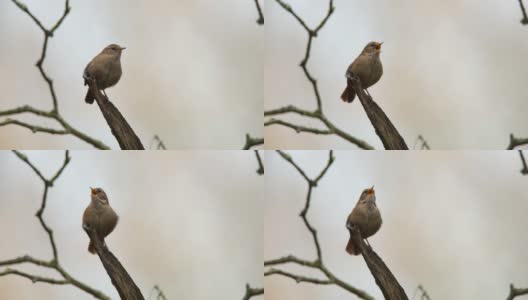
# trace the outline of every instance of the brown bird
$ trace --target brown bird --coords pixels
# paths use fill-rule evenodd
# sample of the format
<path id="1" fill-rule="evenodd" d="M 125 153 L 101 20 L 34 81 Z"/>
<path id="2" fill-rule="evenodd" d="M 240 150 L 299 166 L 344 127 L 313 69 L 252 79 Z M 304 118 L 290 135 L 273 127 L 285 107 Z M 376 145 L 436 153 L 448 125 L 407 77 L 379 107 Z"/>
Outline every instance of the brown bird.
<path id="1" fill-rule="evenodd" d="M 103 49 L 98 55 L 94 57 L 86 67 L 82 76 L 85 78 L 84 85 L 88 84 L 86 77 L 95 79 L 98 89 L 103 90 L 103 93 L 106 88 L 114 86 L 119 80 L 122 74 L 121 64 L 120 60 L 122 51 L 127 48 L 114 44 L 111 44 Z M 86 103 L 92 104 L 95 98 L 89 88 L 85 98 Z"/>
<path id="2" fill-rule="evenodd" d="M 359 228 L 362 238 L 365 239 L 375 234 L 380 228 L 382 224 L 381 216 L 376 204 L 376 198 L 374 188 L 373 186 L 369 189 L 365 189 L 362 193 L 356 205 L 348 217 L 346 223 L 346 227 L 350 230 L 351 227 L 356 226 Z M 346 249 L 347 252 L 352 255 L 360 255 L 359 246 L 354 243 L 350 236 Z"/>
<path id="3" fill-rule="evenodd" d="M 383 73 L 382 63 L 380 59 L 381 47 L 382 43 L 375 42 L 371 42 L 366 45 L 361 53 L 350 65 L 347 70 L 346 74 L 347 80 L 350 76 L 355 75 L 359 77 L 363 89 L 365 90 L 379 81 Z M 355 90 L 347 85 L 341 96 L 341 99 L 346 102 L 351 103 L 354 99 L 356 94 Z"/>
<path id="4" fill-rule="evenodd" d="M 102 188 L 91 188 L 91 202 L 85 210 L 83 216 L 83 228 L 89 228 L 95 230 L 104 243 L 104 238 L 110 234 L 114 229 L 118 221 L 118 216 L 110 206 L 107 195 Z M 90 240 L 88 250 L 90 253 L 95 254 L 95 248 Z"/>

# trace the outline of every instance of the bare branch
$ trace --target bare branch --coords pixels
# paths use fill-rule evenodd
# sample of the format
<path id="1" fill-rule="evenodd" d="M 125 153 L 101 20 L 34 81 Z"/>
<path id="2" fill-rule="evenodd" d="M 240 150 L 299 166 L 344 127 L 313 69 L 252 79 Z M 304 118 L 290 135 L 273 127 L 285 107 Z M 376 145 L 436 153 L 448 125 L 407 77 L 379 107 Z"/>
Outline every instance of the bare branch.
<path id="1" fill-rule="evenodd" d="M 524 295 L 528 295 L 528 288 L 516 288 L 512 285 L 514 284 L 510 284 L 510 292 L 506 299 L 507 300 L 513 300 L 515 297 Z"/>
<path id="2" fill-rule="evenodd" d="M 264 168 L 261 157 L 258 150 L 254 150 L 259 167 L 256 172 L 260 175 L 264 175 Z"/>
<path id="3" fill-rule="evenodd" d="M 525 158 L 522 151 L 518 149 L 520 157 L 522 164 L 523 167 L 520 172 L 521 172 L 522 175 L 528 175 L 528 166 Z"/>
<path id="4" fill-rule="evenodd" d="M 88 235 L 92 244 L 94 245 L 95 250 L 112 282 L 122 299 L 133 300 L 145 300 L 140 290 L 126 270 L 104 243 L 101 237 L 99 237 L 96 231 L 91 228 L 83 226 L 83 228 Z"/>
<path id="5" fill-rule="evenodd" d="M 296 283 L 306 282 L 315 284 L 326 285 L 330 285 L 334 284 L 334 282 L 330 280 L 325 280 L 298 275 L 284 271 L 279 269 L 272 268 L 263 275 L 268 276 L 276 274 L 284 276 L 292 279 L 296 281 Z"/>
<path id="6" fill-rule="evenodd" d="M 253 138 L 248 134 L 246 134 L 246 140 L 242 150 L 248 150 L 255 146 L 256 146 L 264 144 L 264 139 L 262 138 Z"/>
<path id="7" fill-rule="evenodd" d="M 158 135 L 154 135 L 149 147 L 149 149 L 162 150 L 167 150 L 166 146 L 163 141 Z M 155 146 L 155 147 L 152 146 L 156 145 Z"/>
<path id="8" fill-rule="evenodd" d="M 348 88 L 354 88 L 367 115 L 378 136 L 387 150 L 409 150 L 408 147 L 396 128 L 380 107 L 375 103 L 370 95 L 368 95 L 362 87 L 360 80 L 357 76 L 347 79 Z"/>
<path id="9" fill-rule="evenodd" d="M 373 146 L 362 140 L 356 138 L 352 136 L 340 129 L 335 126 L 331 121 L 327 119 L 325 115 L 317 111 L 309 111 L 299 108 L 295 106 L 291 105 L 267 111 L 264 112 L 264 116 L 273 116 L 283 114 L 292 113 L 311 118 L 317 119 L 321 121 L 327 128 L 331 133 L 336 135 L 342 138 L 355 145 L 361 149 L 368 150 L 374 150 Z M 265 126 L 273 125 L 278 123 L 269 122 L 265 122 Z"/>
<path id="10" fill-rule="evenodd" d="M 258 14 L 257 24 L 262 25 L 264 25 L 264 17 L 262 11 L 262 10 L 258 1 L 259 0 L 254 0 Z"/>
<path id="11" fill-rule="evenodd" d="M 24 277 L 36 282 L 41 282 L 53 284 L 68 285 L 72 285 L 80 289 L 98 299 L 105 300 L 111 299 L 101 292 L 83 283 L 76 279 L 71 275 L 61 266 L 59 258 L 58 251 L 52 230 L 45 221 L 43 217 L 47 202 L 47 197 L 49 188 L 53 187 L 54 183 L 61 175 L 69 163 L 71 159 L 68 151 L 65 151 L 65 156 L 62 164 L 53 177 L 49 178 L 44 177 L 41 171 L 30 161 L 26 155 L 18 151 L 12 151 L 15 155 L 31 168 L 34 173 L 40 178 L 44 185 L 44 190 L 40 207 L 35 215 L 38 219 L 42 227 L 48 236 L 53 255 L 50 260 L 44 260 L 35 258 L 29 255 L 25 255 L 12 259 L 0 261 L 0 266 L 10 266 L 28 263 L 45 268 L 52 269 L 59 273 L 63 279 L 57 279 L 49 277 L 44 277 L 19 271 L 11 268 L 7 268 L 0 272 L 0 276 L 11 275 L 16 275 Z"/>
<path id="12" fill-rule="evenodd" d="M 364 141 L 352 136 L 344 131 L 338 128 L 323 114 L 322 101 L 318 88 L 317 81 L 307 68 L 307 66 L 310 56 L 313 40 L 324 26 L 327 22 L 335 10 L 332 0 L 328 1 L 328 8 L 325 16 L 314 29 L 310 28 L 305 22 L 292 8 L 289 4 L 281 0 L 275 0 L 279 5 L 296 19 L 308 34 L 308 38 L 304 58 L 301 60 L 300 65 L 306 77 L 311 84 L 315 95 L 316 103 L 316 109 L 313 111 L 304 110 L 290 105 L 285 107 L 270 110 L 265 112 L 264 117 L 282 114 L 290 112 L 298 114 L 306 117 L 318 119 L 326 126 L 326 130 L 312 128 L 300 125 L 296 125 L 282 120 L 272 119 L 265 122 L 265 126 L 276 125 L 284 126 L 296 130 L 296 132 L 306 132 L 316 134 L 322 134 L 327 135 L 334 134 L 357 146 L 362 149 L 369 150 L 374 148 Z"/>
<path id="13" fill-rule="evenodd" d="M 315 179 L 308 177 L 305 172 L 292 158 L 289 154 L 282 151 L 276 151 L 280 156 L 295 168 L 308 184 L 308 189 L 304 207 L 299 215 L 302 219 L 306 227 L 312 236 L 317 256 L 314 260 L 308 260 L 299 258 L 293 255 L 289 255 L 264 261 L 264 266 L 269 267 L 291 263 L 321 271 L 326 277 L 326 279 L 319 279 L 297 275 L 280 270 L 276 268 L 271 268 L 265 271 L 265 276 L 275 275 L 279 275 L 294 279 L 300 282 L 305 282 L 329 285 L 336 285 L 353 294 L 362 299 L 366 299 L 373 300 L 374 298 L 363 290 L 358 289 L 338 278 L 324 265 L 322 251 L 318 238 L 316 229 L 312 226 L 307 217 L 310 206 L 313 187 L 316 188 L 319 182 L 324 176 L 335 160 L 332 151 L 329 151 L 328 159 L 326 164 Z"/>
<path id="14" fill-rule="evenodd" d="M 264 126 L 268 126 L 276 124 L 284 126 L 292 129 L 296 131 L 296 133 L 306 132 L 315 134 L 326 135 L 330 135 L 335 133 L 329 130 L 323 130 L 304 126 L 300 125 L 296 125 L 279 119 L 276 119 L 272 118 L 265 122 Z"/>
<path id="15" fill-rule="evenodd" d="M 421 150 L 431 150 L 431 149 L 428 143 L 422 135 L 418 135 L 418 136 L 414 144 L 413 149 L 418 149 L 417 146 L 418 144 L 420 149 Z"/>
<path id="16" fill-rule="evenodd" d="M 523 0 L 519 0 L 520 8 L 523 16 L 520 22 L 522 23 L 520 24 L 527 25 L 528 23 L 528 17 L 526 11 L 526 10 L 522 1 Z"/>
<path id="17" fill-rule="evenodd" d="M 86 77 L 85 79 L 88 83 L 91 92 L 95 97 L 97 103 L 114 136 L 123 150 L 145 150 L 140 140 L 127 121 L 109 99 L 100 92 L 94 79 Z"/>
<path id="18" fill-rule="evenodd" d="M 512 150 L 519 146 L 528 145 L 528 138 L 517 138 L 512 134 L 510 134 L 510 142 L 507 148 L 507 150 Z"/>
<path id="19" fill-rule="evenodd" d="M 417 294 L 417 292 L 420 292 L 421 294 L 420 300 L 432 300 L 428 293 L 427 292 L 423 287 L 422 285 L 418 285 L 416 290 L 415 291 L 413 298 L 413 300 L 415 300 L 415 298 Z"/>
<path id="20" fill-rule="evenodd" d="M 404 290 L 390 270 L 383 261 L 373 250 L 370 246 L 367 246 L 362 237 L 358 227 L 347 227 L 350 233 L 350 238 L 354 240 L 354 244 L 359 246 L 359 249 L 371 273 L 375 279 L 376 284 L 380 287 L 385 299 L 398 300 L 409 300 Z"/>
<path id="21" fill-rule="evenodd" d="M 248 300 L 253 297 L 256 296 L 265 294 L 264 293 L 264 289 L 262 288 L 251 288 L 249 284 L 246 284 L 246 289 L 245 294 L 242 299 L 243 300 Z"/>
<path id="22" fill-rule="evenodd" d="M 42 77 L 47 84 L 52 98 L 52 108 L 48 111 L 37 109 L 27 105 L 17 108 L 0 111 L 0 117 L 5 116 L 11 116 L 24 113 L 30 113 L 41 117 L 56 120 L 62 127 L 62 129 L 54 129 L 27 123 L 9 118 L 0 122 L 0 126 L 13 125 L 17 125 L 29 129 L 34 133 L 41 132 L 51 134 L 72 135 L 89 144 L 98 149 L 109 149 L 109 147 L 103 143 L 72 127 L 61 115 L 59 111 L 58 101 L 52 80 L 43 68 L 44 61 L 46 57 L 48 42 L 53 36 L 55 32 L 63 22 L 71 10 L 69 4 L 69 0 L 66 0 L 63 13 L 52 28 L 48 29 L 33 15 L 25 4 L 16 0 L 11 0 L 14 4 L 31 18 L 44 34 L 44 39 L 40 56 L 36 65 Z"/>

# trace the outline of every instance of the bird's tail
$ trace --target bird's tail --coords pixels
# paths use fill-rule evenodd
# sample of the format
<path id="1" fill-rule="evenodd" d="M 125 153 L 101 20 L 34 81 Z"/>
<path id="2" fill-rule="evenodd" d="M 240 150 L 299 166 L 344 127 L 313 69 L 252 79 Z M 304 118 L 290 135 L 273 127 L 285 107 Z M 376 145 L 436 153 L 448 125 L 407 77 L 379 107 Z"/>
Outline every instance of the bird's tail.
<path id="1" fill-rule="evenodd" d="M 354 89 L 347 86 L 343 92 L 341 96 L 341 99 L 345 102 L 349 103 L 353 102 L 353 101 L 355 97 L 355 91 Z"/>
<path id="2" fill-rule="evenodd" d="M 93 94 L 92 94 L 90 89 L 88 89 L 88 91 L 85 97 L 85 102 L 89 104 L 92 104 L 94 102 L 95 98 Z"/>
<path id="3" fill-rule="evenodd" d="M 97 253 L 96 252 L 95 248 L 92 242 L 90 241 L 88 248 L 88 251 L 93 254 Z"/>
<path id="4" fill-rule="evenodd" d="M 346 251 L 351 255 L 359 255 L 360 253 L 359 248 L 353 243 L 352 238 L 349 238 L 349 239 L 348 243 L 346 247 Z"/>

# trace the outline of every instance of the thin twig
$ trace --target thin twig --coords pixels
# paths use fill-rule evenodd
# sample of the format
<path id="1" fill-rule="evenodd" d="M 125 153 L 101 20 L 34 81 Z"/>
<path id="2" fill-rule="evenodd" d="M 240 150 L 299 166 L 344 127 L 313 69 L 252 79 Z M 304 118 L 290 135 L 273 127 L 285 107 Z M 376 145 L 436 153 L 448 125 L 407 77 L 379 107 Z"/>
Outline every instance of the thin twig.
<path id="1" fill-rule="evenodd" d="M 264 168 L 260 154 L 258 150 L 254 150 L 258 164 L 259 167 L 256 172 L 260 175 L 264 175 Z"/>
<path id="2" fill-rule="evenodd" d="M 264 17 L 258 0 L 254 0 L 257 9 L 258 15 L 257 24 L 262 25 L 264 25 Z"/>
<path id="3" fill-rule="evenodd" d="M 517 138 L 512 134 L 510 134 L 510 142 L 508 146 L 507 145 L 507 150 L 512 150 L 517 147 L 519 146 L 528 145 L 528 138 Z"/>
<path id="4" fill-rule="evenodd" d="M 418 149 L 417 146 L 418 145 L 420 146 L 420 150 L 429 150 L 431 149 L 428 143 L 422 135 L 418 135 L 418 136 L 414 144 L 413 149 Z"/>
<path id="5" fill-rule="evenodd" d="M 248 284 L 246 284 L 246 290 L 242 300 L 248 300 L 253 297 L 256 296 L 265 294 L 264 293 L 264 289 L 262 288 L 253 288 Z"/>
<path id="6" fill-rule="evenodd" d="M 522 167 L 521 171 L 520 171 L 522 175 L 528 175 L 528 168 L 527 163 L 522 150 L 519 150 L 518 149 L 521 160 L 523 168 Z"/>
<path id="7" fill-rule="evenodd" d="M 254 138 L 252 137 L 248 134 L 246 134 L 246 139 L 245 144 L 242 149 L 243 150 L 248 150 L 255 146 L 261 145 L 264 144 L 264 139 L 262 138 Z"/>
<path id="8" fill-rule="evenodd" d="M 41 226 L 47 234 L 52 251 L 52 258 L 48 260 L 37 259 L 29 255 L 24 255 L 11 259 L 0 261 L 0 266 L 10 266 L 28 263 L 45 268 L 54 270 L 62 276 L 62 279 L 58 279 L 26 273 L 12 268 L 7 268 L 0 272 L 0 276 L 13 275 L 17 275 L 28 279 L 34 282 L 39 282 L 62 285 L 72 285 L 80 289 L 98 299 L 105 300 L 110 300 L 110 298 L 100 291 L 95 289 L 76 279 L 63 268 L 60 263 L 58 249 L 54 237 L 53 230 L 49 226 L 44 219 L 44 212 L 47 203 L 49 190 L 63 173 L 63 172 L 71 160 L 69 151 L 65 151 L 65 155 L 62 165 L 51 178 L 46 178 L 42 173 L 28 158 L 25 154 L 15 150 L 13 153 L 21 160 L 30 167 L 35 174 L 40 178 L 44 185 L 44 189 L 40 207 L 35 215 L 38 219 Z"/>
<path id="9" fill-rule="evenodd" d="M 317 230 L 311 224 L 308 219 L 308 212 L 310 207 L 313 188 L 316 188 L 319 182 L 325 175 L 335 160 L 333 155 L 333 151 L 329 151 L 328 159 L 325 166 L 314 179 L 310 178 L 306 173 L 293 159 L 288 153 L 278 150 L 277 153 L 285 160 L 296 169 L 299 174 L 304 178 L 308 185 L 308 188 L 304 206 L 299 215 L 302 219 L 307 229 L 311 233 L 317 257 L 313 260 L 302 259 L 293 255 L 289 255 L 264 261 L 264 267 L 271 267 L 264 272 L 265 276 L 278 275 L 287 277 L 296 280 L 296 282 L 303 282 L 326 285 L 336 285 L 353 294 L 362 299 L 366 299 L 373 300 L 374 298 L 364 291 L 354 287 L 335 276 L 324 264 L 322 251 L 317 234 Z M 327 279 L 321 279 L 294 274 L 273 267 L 280 265 L 287 264 L 292 263 L 305 267 L 319 270 Z"/>
<path id="10" fill-rule="evenodd" d="M 338 136 L 357 146 L 362 149 L 369 150 L 374 148 L 364 141 L 354 137 L 337 127 L 327 118 L 323 112 L 322 101 L 316 79 L 311 73 L 308 68 L 308 64 L 311 52 L 313 40 L 324 26 L 327 22 L 335 10 L 332 0 L 328 1 L 328 8 L 325 16 L 314 29 L 310 28 L 306 23 L 293 9 L 291 5 L 281 0 L 275 0 L 282 8 L 295 18 L 304 29 L 308 35 L 304 56 L 300 62 L 300 66 L 307 79 L 311 84 L 315 96 L 316 104 L 316 108 L 312 111 L 301 109 L 291 105 L 284 107 L 265 111 L 265 117 L 289 113 L 289 112 L 296 113 L 303 116 L 320 120 L 326 127 L 326 129 L 318 129 L 294 124 L 286 121 L 273 118 L 265 122 L 265 126 L 278 125 L 294 129 L 297 132 L 304 132 L 327 135 L 333 134 Z"/>
<path id="11" fill-rule="evenodd" d="M 519 0 L 520 8 L 523 16 L 521 20 L 521 24 L 526 25 L 528 24 L 528 17 L 526 11 L 526 10 L 522 1 L 523 0 Z"/>
<path id="12" fill-rule="evenodd" d="M 12 109 L 0 111 L 0 116 L 11 116 L 26 113 L 30 113 L 44 118 L 53 119 L 61 125 L 63 129 L 54 129 L 32 124 L 9 118 L 4 121 L 0 122 L 0 126 L 14 125 L 23 127 L 28 129 L 35 133 L 39 132 L 51 134 L 67 135 L 72 135 L 89 144 L 98 149 L 109 149 L 109 147 L 100 141 L 93 138 L 71 126 L 61 115 L 59 111 L 59 103 L 53 83 L 53 81 L 46 72 L 43 66 L 46 56 L 49 38 L 52 38 L 55 32 L 63 22 L 71 10 L 68 0 L 65 1 L 64 11 L 62 15 L 52 27 L 48 29 L 42 24 L 40 20 L 33 15 L 25 4 L 16 0 L 11 0 L 14 4 L 31 18 L 44 34 L 44 38 L 41 53 L 36 65 L 42 77 L 47 84 L 52 98 L 52 108 L 48 111 L 37 109 L 27 105 Z"/>
<path id="13" fill-rule="evenodd" d="M 524 295 L 528 295 L 528 288 L 515 288 L 513 284 L 510 284 L 510 292 L 506 299 L 507 300 L 513 300 L 515 297 Z"/>
<path id="14" fill-rule="evenodd" d="M 324 114 L 317 111 L 310 111 L 302 109 L 292 105 L 287 105 L 289 106 L 281 107 L 276 109 L 270 110 L 264 112 L 264 116 L 267 117 L 290 113 L 297 114 L 306 117 L 320 120 L 327 128 L 329 132 L 338 136 L 357 146 L 358 148 L 366 150 L 372 150 L 375 148 L 364 141 L 354 137 L 342 130 L 337 127 L 329 120 L 328 120 Z M 271 122 L 269 121 L 276 120 L 272 118 L 267 122 L 265 122 L 265 126 L 273 125 L 278 123 L 277 121 Z M 292 123 L 287 123 L 292 126 L 293 126 L 293 129 L 300 128 L 310 128 L 300 125 L 296 125 Z M 319 134 L 327 134 L 324 130 L 316 129 L 312 130 L 319 130 L 322 132 Z M 307 132 L 302 130 L 301 130 L 301 132 Z"/>

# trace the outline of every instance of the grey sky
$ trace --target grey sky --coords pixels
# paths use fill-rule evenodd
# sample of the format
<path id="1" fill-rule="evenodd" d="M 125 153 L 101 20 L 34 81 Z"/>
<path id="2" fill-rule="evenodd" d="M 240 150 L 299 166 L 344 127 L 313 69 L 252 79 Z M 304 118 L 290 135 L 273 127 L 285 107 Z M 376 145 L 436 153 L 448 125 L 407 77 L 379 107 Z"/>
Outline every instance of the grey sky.
<path id="1" fill-rule="evenodd" d="M 419 133 L 424 135 L 434 149 L 505 149 L 508 144 L 510 132 L 525 137 L 528 133 L 526 118 L 528 90 L 525 83 L 528 72 L 528 63 L 524 56 L 528 49 L 528 27 L 520 25 L 521 14 L 518 1 L 485 1 L 471 0 L 427 1 L 405 0 L 396 2 L 387 0 L 365 2 L 336 0 L 334 13 L 313 42 L 309 69 L 318 81 L 324 111 L 337 126 L 355 136 L 365 140 L 379 149 L 383 147 L 359 103 L 345 104 L 339 98 L 346 82 L 344 74 L 349 64 L 370 40 L 384 41 L 381 57 L 385 73 L 377 84 L 369 89 L 373 97 L 391 119 L 411 147 Z M 265 75 L 265 110 L 292 104 L 307 109 L 315 109 L 315 98 L 312 88 L 299 65 L 306 47 L 307 34 L 294 18 L 273 1 L 269 1 L 267 6 Z M 339 137 L 296 133 L 290 129 L 273 125 L 265 129 L 266 146 L 271 149 L 357 149 Z M 312 1 L 292 0 L 288 2 L 310 27 L 314 27 L 326 14 L 329 1 Z M 289 116 L 284 119 L 322 128 L 317 122 Z"/>
<path id="2" fill-rule="evenodd" d="M 311 207 L 308 216 L 313 226 L 317 229 L 326 265 L 335 275 L 356 287 L 366 291 L 377 299 L 383 298 L 362 257 L 350 256 L 344 251 L 349 236 L 345 228 L 345 221 L 363 189 L 375 185 L 378 205 L 384 222 L 379 232 L 368 240 L 395 275 L 410 297 L 418 285 L 422 284 L 434 299 L 504 299 L 509 291 L 509 283 L 524 287 L 528 273 L 523 262 L 528 244 L 525 232 L 528 222 L 525 216 L 528 206 L 526 177 L 520 174 L 521 165 L 518 152 L 416 152 L 412 153 L 337 151 L 335 163 L 313 192 Z M 291 254 L 313 260 L 315 253 L 312 238 L 298 215 L 305 203 L 307 185 L 294 168 L 273 152 L 266 152 L 266 193 L 264 259 L 268 260 Z M 340 288 L 302 283 L 280 276 L 267 276 L 265 280 L 266 299 L 350 299 L 351 295 Z M 317 175 L 327 162 L 327 151 L 289 151 L 293 158 L 311 177 Z M 321 278 L 320 273 L 295 266 L 279 267 L 298 274 Z"/>
<path id="3" fill-rule="evenodd" d="M 120 217 L 116 230 L 105 240 L 110 248 L 131 275 L 146 298 L 155 284 L 159 285 L 170 299 L 238 299 L 242 297 L 246 283 L 262 287 L 262 271 L 261 267 L 263 235 L 262 210 L 264 201 L 263 178 L 256 174 L 256 162 L 254 154 L 248 151 L 198 152 L 182 152 L 127 153 L 123 152 L 73 152 L 71 162 L 49 193 L 45 218 L 54 231 L 62 265 L 78 279 L 102 291 L 114 299 L 119 298 L 97 256 L 88 253 L 87 247 L 89 239 L 81 227 L 81 216 L 90 199 L 89 186 L 103 187 L 108 194 L 111 205 Z M 47 260 L 52 255 L 48 239 L 34 215 L 40 204 L 43 187 L 37 176 L 11 152 L 0 152 L 0 189 L 3 195 L 0 201 L 0 235 L 4 237 L 0 253 L 0 261 L 26 254 Z M 33 284 L 25 278 L 4 275 L 0 280 L 0 299 L 94 299 L 90 296 L 71 286 L 59 286 L 40 283 Z M 25 152 L 46 176 L 53 174 L 62 162 L 63 152 L 30 152 Z M 30 266 L 13 266 L 18 269 L 57 278 L 57 274 Z"/>

